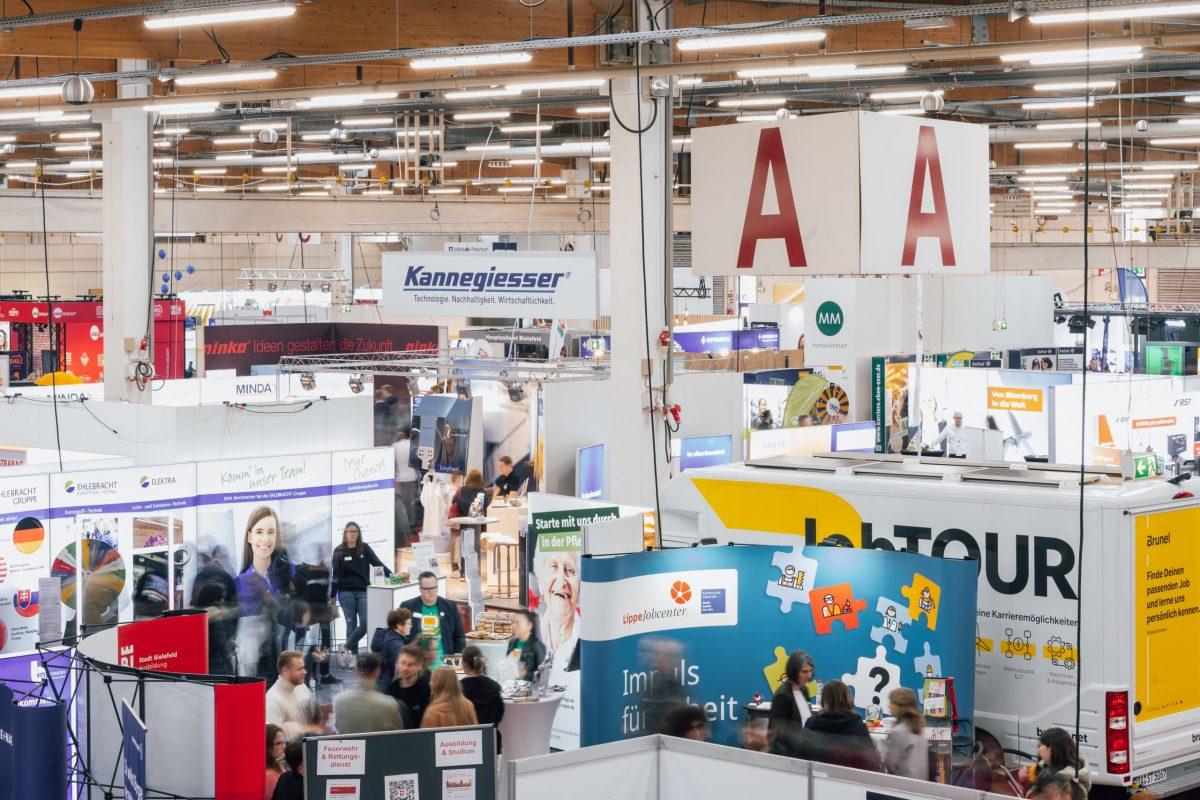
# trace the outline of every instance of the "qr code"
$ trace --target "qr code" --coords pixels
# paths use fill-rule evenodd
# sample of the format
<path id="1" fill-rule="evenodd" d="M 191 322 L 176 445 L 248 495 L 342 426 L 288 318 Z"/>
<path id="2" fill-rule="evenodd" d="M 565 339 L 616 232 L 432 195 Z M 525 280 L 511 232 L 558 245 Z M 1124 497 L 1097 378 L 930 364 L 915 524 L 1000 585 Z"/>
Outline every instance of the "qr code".
<path id="1" fill-rule="evenodd" d="M 414 774 L 385 776 L 385 800 L 419 800 L 418 775 Z"/>

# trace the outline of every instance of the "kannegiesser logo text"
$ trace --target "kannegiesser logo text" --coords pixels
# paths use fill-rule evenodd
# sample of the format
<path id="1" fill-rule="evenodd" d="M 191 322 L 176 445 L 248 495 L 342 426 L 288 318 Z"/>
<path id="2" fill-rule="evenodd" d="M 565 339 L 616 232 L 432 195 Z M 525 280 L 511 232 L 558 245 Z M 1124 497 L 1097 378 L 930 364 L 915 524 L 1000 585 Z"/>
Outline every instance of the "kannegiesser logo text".
<path id="1" fill-rule="evenodd" d="M 546 272 L 515 270 L 500 271 L 495 265 L 486 270 L 428 271 L 424 265 L 407 266 L 404 281 L 404 291 L 440 288 L 464 289 L 474 293 L 482 293 L 518 290 L 554 290 L 563 279 L 571 277 L 569 272 Z"/>

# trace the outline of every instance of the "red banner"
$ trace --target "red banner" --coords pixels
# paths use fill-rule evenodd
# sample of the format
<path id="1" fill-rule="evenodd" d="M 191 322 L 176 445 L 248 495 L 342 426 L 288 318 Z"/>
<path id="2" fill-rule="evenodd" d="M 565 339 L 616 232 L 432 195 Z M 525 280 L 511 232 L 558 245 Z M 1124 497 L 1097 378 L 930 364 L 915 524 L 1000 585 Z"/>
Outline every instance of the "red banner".
<path id="1" fill-rule="evenodd" d="M 266 747 L 263 732 L 266 726 L 265 681 L 255 681 L 247 683 L 214 685 L 214 704 L 215 708 L 213 753 L 215 780 L 215 800 L 258 800 L 263 797 L 264 765 L 266 758 Z"/>
<path id="2" fill-rule="evenodd" d="M 103 383 L 103 339 L 101 323 L 92 323 L 69 323 L 63 326 L 64 331 L 65 369 L 78 377 L 85 383 Z"/>
<path id="3" fill-rule="evenodd" d="M 208 674 L 208 637 L 207 614 L 202 612 L 175 615 L 134 622 L 120 626 L 117 633 L 118 662 L 121 666 L 150 671 L 201 674 Z"/>

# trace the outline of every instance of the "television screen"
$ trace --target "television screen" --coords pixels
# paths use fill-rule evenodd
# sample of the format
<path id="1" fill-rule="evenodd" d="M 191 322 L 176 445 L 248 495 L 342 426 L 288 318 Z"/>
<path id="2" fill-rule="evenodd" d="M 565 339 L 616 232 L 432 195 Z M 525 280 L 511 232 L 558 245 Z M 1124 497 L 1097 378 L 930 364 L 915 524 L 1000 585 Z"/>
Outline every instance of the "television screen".
<path id="1" fill-rule="evenodd" d="M 693 469 L 729 463 L 733 460 L 733 435 L 684 438 L 680 441 L 679 464 L 680 473 Z"/>
<path id="2" fill-rule="evenodd" d="M 576 481 L 576 496 L 582 499 L 595 500 L 604 499 L 606 491 L 604 461 L 604 444 L 591 445 L 577 450 Z"/>

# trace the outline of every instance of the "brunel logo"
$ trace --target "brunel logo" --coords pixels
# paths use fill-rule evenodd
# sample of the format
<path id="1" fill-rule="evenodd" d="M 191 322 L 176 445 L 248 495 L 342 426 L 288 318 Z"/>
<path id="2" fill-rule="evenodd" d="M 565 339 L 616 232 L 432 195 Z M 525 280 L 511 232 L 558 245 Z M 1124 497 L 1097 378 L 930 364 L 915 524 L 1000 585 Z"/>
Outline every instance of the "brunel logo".
<path id="1" fill-rule="evenodd" d="M 818 308 L 816 314 L 816 322 L 819 332 L 823 335 L 829 337 L 837 335 L 841 330 L 844 324 L 844 317 L 842 309 L 835 301 L 824 301 Z"/>

